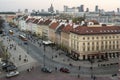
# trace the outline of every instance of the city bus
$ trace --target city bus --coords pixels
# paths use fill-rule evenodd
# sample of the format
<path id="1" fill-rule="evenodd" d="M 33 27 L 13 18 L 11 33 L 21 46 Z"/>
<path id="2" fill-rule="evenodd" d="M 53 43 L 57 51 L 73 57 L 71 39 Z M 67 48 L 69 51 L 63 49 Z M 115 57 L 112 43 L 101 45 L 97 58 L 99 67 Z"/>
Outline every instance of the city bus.
<path id="1" fill-rule="evenodd" d="M 13 31 L 11 30 L 9 30 L 9 34 L 13 35 Z"/>
<path id="2" fill-rule="evenodd" d="M 21 35 L 19 35 L 19 38 L 24 41 L 27 41 L 27 38 L 25 36 Z"/>

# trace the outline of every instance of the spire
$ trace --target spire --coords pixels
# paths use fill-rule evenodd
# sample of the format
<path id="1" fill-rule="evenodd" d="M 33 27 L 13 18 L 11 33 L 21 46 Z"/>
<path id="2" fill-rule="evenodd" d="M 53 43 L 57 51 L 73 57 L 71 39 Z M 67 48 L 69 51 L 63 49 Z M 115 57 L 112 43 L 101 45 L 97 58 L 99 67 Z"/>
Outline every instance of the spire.
<path id="1" fill-rule="evenodd" d="M 47 10 L 52 13 L 54 12 L 54 8 L 52 4 L 51 4 L 50 8 Z"/>

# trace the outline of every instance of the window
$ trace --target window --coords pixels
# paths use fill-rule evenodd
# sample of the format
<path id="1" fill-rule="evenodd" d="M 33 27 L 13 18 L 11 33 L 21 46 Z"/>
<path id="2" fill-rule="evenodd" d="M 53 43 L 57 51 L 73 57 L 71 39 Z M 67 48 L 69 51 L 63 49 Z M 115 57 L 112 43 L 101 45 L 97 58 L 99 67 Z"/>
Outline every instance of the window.
<path id="1" fill-rule="evenodd" d="M 85 47 L 83 47 L 83 51 L 85 51 Z"/>
<path id="2" fill-rule="evenodd" d="M 109 41 L 110 46 L 111 45 L 111 41 Z"/>
<path id="3" fill-rule="evenodd" d="M 107 46 L 107 41 L 105 43 Z"/>
<path id="4" fill-rule="evenodd" d="M 119 38 L 119 36 L 116 37 Z"/>
<path id="5" fill-rule="evenodd" d="M 99 47 L 97 45 L 96 50 L 99 50 Z"/>
<path id="6" fill-rule="evenodd" d="M 83 37 L 83 40 L 85 40 L 85 37 Z"/>
<path id="7" fill-rule="evenodd" d="M 88 47 L 90 43 L 88 41 Z"/>
<path id="8" fill-rule="evenodd" d="M 85 46 L 85 43 L 83 43 L 83 46 Z"/>
<path id="9" fill-rule="evenodd" d="M 94 40 L 94 37 L 91 38 Z"/>
<path id="10" fill-rule="evenodd" d="M 113 44 L 115 44 L 115 41 L 113 41 Z"/>
<path id="11" fill-rule="evenodd" d="M 114 35 L 113 38 L 115 38 Z"/>
<path id="12" fill-rule="evenodd" d="M 119 49 L 119 45 L 117 43 L 116 47 L 117 45 L 117 49 Z"/>
<path id="13" fill-rule="evenodd" d="M 92 51 L 94 51 L 94 47 L 92 47 Z"/>
<path id="14" fill-rule="evenodd" d="M 95 43 L 98 45 L 98 42 Z"/>
<path id="15" fill-rule="evenodd" d="M 90 51 L 90 47 L 88 47 L 87 50 Z"/>
<path id="16" fill-rule="evenodd" d="M 107 39 L 107 35 L 105 38 Z"/>
<path id="17" fill-rule="evenodd" d="M 103 35 L 101 38 L 103 39 Z"/>
<path id="18" fill-rule="evenodd" d="M 118 44 L 118 40 L 116 43 Z"/>
<path id="19" fill-rule="evenodd" d="M 96 37 L 96 39 L 99 39 L 99 37 Z"/>
<path id="20" fill-rule="evenodd" d="M 103 46 L 103 41 L 101 43 Z"/>
<path id="21" fill-rule="evenodd" d="M 89 37 L 86 38 L 89 40 Z"/>

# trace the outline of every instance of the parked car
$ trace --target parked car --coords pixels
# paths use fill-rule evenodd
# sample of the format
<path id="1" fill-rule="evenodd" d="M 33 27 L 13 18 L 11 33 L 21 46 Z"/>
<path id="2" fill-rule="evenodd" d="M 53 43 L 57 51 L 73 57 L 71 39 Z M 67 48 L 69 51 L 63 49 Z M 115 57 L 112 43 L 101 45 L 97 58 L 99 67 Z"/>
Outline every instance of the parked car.
<path id="1" fill-rule="evenodd" d="M 67 68 L 62 67 L 61 69 L 60 67 L 60 72 L 69 73 L 70 73 L 69 69 Z"/>
<path id="2" fill-rule="evenodd" d="M 12 77 L 20 74 L 19 73 L 18 71 L 13 71 L 11 72 L 6 74 L 6 76 L 7 78 Z"/>
<path id="3" fill-rule="evenodd" d="M 23 43 L 26 45 L 28 45 L 28 43 L 26 42 Z"/>
<path id="4" fill-rule="evenodd" d="M 6 65 L 6 63 L 4 62 L 0 62 L 0 64 L 2 67 Z"/>
<path id="5" fill-rule="evenodd" d="M 52 70 L 46 67 L 42 67 L 44 68 L 41 68 L 41 71 L 48 73 L 52 73 Z"/>
<path id="6" fill-rule="evenodd" d="M 7 68 L 8 67 L 14 65 L 12 64 L 7 64 L 7 63 L 1 67 L 3 68 L 1 69 L 6 70 Z"/>
<path id="7" fill-rule="evenodd" d="M 10 65 L 12 66 L 8 66 L 5 70 L 7 72 L 16 70 L 18 68 L 14 65 Z"/>

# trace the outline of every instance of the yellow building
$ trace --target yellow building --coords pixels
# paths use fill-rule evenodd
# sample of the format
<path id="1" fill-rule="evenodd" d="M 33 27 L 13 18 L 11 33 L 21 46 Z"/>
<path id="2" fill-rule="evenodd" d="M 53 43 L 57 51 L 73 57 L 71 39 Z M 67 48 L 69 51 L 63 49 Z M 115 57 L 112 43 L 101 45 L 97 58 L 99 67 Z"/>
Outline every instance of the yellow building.
<path id="1" fill-rule="evenodd" d="M 40 20 L 38 23 L 37 31 L 38 29 L 37 34 L 40 38 L 42 38 L 42 34 L 43 36 L 42 32 L 42 28 L 43 20 Z"/>
<path id="2" fill-rule="evenodd" d="M 70 32 L 73 28 L 73 25 L 68 24 L 66 25 L 65 26 L 62 30 L 61 35 L 61 46 L 63 47 L 63 51 L 65 48 L 65 51 L 68 51 L 69 47 L 69 38 Z"/>
<path id="3" fill-rule="evenodd" d="M 103 58 L 101 59 L 112 58 L 117 57 L 119 56 L 120 48 L 120 27 L 114 26 L 104 26 L 94 27 L 80 26 L 71 31 L 69 41 L 69 46 L 71 49 L 71 55 L 72 55 L 79 58 L 80 59 L 93 59 L 97 58 L 98 59 Z"/>
<path id="4" fill-rule="evenodd" d="M 37 34 L 43 39 L 44 39 L 48 40 L 49 34 L 49 25 L 51 22 L 51 20 L 47 19 L 43 20 L 42 20 L 38 22 L 38 29 Z"/>
<path id="5" fill-rule="evenodd" d="M 50 40 L 55 43 L 57 43 L 56 36 L 56 32 L 55 34 L 56 30 L 56 29 L 59 24 L 58 22 L 54 22 L 50 24 L 49 29 L 49 40 Z"/>

